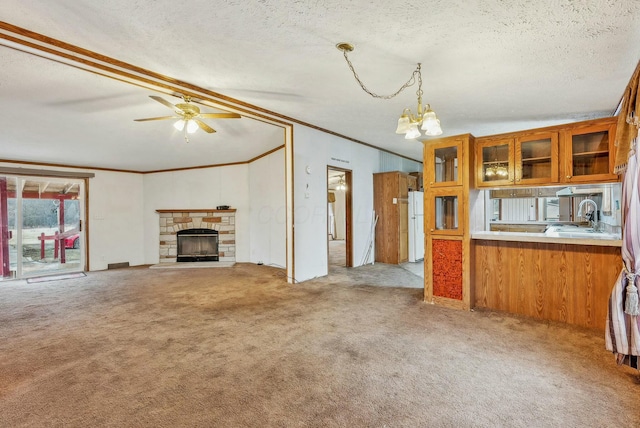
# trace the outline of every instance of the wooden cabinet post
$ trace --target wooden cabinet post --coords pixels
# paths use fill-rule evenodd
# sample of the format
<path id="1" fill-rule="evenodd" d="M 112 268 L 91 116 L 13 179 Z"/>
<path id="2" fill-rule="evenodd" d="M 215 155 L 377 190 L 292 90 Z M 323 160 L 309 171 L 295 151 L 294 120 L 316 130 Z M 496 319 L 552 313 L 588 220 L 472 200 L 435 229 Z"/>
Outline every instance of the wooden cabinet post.
<path id="1" fill-rule="evenodd" d="M 425 281 L 424 298 L 426 302 L 453 308 L 469 310 L 473 302 L 470 277 L 470 235 L 468 211 L 471 176 L 470 166 L 473 158 L 473 136 L 467 135 L 424 141 L 425 195 L 424 201 L 425 235 Z"/>

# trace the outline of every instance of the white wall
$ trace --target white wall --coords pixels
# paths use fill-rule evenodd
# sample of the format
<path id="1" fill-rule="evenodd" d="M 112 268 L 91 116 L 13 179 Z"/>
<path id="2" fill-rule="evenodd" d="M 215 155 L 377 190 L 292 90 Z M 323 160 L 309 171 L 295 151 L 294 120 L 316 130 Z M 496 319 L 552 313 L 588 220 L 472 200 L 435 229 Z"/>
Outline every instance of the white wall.
<path id="1" fill-rule="evenodd" d="M 261 262 L 267 265 L 272 265 L 285 268 L 286 264 L 286 226 L 285 167 L 284 148 L 269 155 L 252 162 L 249 166 L 249 194 L 250 250 L 249 261 L 253 263 Z"/>
<path id="2" fill-rule="evenodd" d="M 294 173 L 295 185 L 294 192 L 295 270 L 294 274 L 297 281 L 303 281 L 328 274 L 327 234 L 327 165 L 352 170 L 353 258 L 354 266 L 362 266 L 371 226 L 373 206 L 373 172 L 379 172 L 381 151 L 303 126 L 296 126 L 294 144 Z M 305 172 L 308 165 L 311 173 Z"/>
<path id="3" fill-rule="evenodd" d="M 159 216 L 156 209 L 200 209 L 215 208 L 220 205 L 228 205 L 237 210 L 236 215 L 236 262 L 246 262 L 250 261 L 249 180 L 248 164 L 149 174 L 145 174 L 143 178 L 144 188 L 144 210 L 143 214 L 144 234 L 144 264 L 155 264 L 159 262 Z"/>
<path id="4" fill-rule="evenodd" d="M 140 174 L 102 171 L 95 171 L 95 177 L 89 180 L 89 213 L 87 218 L 89 230 L 90 271 L 107 269 L 107 264 L 114 263 L 128 262 L 132 266 L 144 264 L 143 213 L 143 178 Z"/>

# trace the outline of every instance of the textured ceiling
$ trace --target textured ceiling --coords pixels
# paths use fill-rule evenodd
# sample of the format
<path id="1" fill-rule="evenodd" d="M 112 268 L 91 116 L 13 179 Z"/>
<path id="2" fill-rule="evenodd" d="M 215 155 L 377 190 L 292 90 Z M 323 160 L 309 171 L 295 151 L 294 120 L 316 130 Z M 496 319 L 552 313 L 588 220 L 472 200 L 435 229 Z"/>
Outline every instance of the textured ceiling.
<path id="1" fill-rule="evenodd" d="M 445 136 L 468 133 L 479 136 L 606 116 L 613 112 L 640 56 L 640 2 L 604 0 L 544 0 L 426 1 L 413 4 L 395 0 L 376 5 L 364 0 L 271 1 L 221 1 L 111 0 L 105 3 L 88 0 L 3 0 L 0 10 L 3 21 L 250 103 L 269 110 L 416 159 L 421 159 L 422 145 L 394 134 L 397 117 L 406 106 L 416 111 L 415 86 L 391 100 L 373 99 L 359 88 L 335 44 L 347 40 L 357 47 L 350 57 L 362 81 L 375 93 L 393 93 L 408 79 L 417 62 L 422 62 L 424 101 L 430 103 L 440 118 Z M 0 46 L 0 94 L 1 158 L 141 170 L 154 170 L 247 160 L 282 144 L 282 128 L 247 118 L 209 123 L 220 132 L 212 135 L 197 134 L 187 146 L 167 123 L 135 123 L 132 118 L 164 115 L 163 107 L 146 97 L 154 92 Z"/>

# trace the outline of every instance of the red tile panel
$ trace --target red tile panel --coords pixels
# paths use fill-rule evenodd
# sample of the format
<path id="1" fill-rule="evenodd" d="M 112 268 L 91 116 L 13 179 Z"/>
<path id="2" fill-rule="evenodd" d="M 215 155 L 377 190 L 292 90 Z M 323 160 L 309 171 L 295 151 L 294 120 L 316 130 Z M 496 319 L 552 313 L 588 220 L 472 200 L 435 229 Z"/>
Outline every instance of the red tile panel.
<path id="1" fill-rule="evenodd" d="M 458 300 L 462 300 L 462 276 L 463 272 L 462 263 L 462 241 L 458 240 L 438 240 L 432 239 L 433 269 L 433 295 L 436 296 L 449 298 Z"/>

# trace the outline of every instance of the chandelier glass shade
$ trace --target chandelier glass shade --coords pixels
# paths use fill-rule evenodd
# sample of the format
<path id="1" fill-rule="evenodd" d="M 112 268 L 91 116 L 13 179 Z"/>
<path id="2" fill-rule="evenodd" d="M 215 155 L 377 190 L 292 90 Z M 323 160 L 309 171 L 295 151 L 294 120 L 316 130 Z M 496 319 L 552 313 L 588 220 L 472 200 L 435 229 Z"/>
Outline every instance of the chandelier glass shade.
<path id="1" fill-rule="evenodd" d="M 437 136 L 442 134 L 440 122 L 435 113 L 428 103 L 424 108 L 424 114 L 422 114 L 423 109 L 421 103 L 421 97 L 419 96 L 417 115 L 414 116 L 410 109 L 406 108 L 398 120 L 398 124 L 395 132 L 398 134 L 405 134 L 405 139 L 413 139 L 421 137 L 420 129 L 423 130 L 426 136 Z"/>
<path id="2" fill-rule="evenodd" d="M 419 63 L 408 81 L 397 91 L 390 95 L 379 95 L 370 91 L 361 81 L 348 57 L 347 53 L 355 50 L 352 44 L 343 42 L 336 45 L 339 50 L 342 51 L 346 61 L 356 80 L 364 91 L 375 98 L 390 99 L 394 97 L 408 87 L 418 82 L 418 89 L 416 92 L 418 103 L 415 116 L 409 107 L 404 109 L 398 121 L 396 131 L 397 134 L 405 134 L 405 139 L 415 139 L 421 137 L 421 129 L 425 136 L 437 136 L 443 133 L 439 120 L 429 104 L 423 106 L 422 101 L 423 92 L 422 87 L 421 64 Z"/>
<path id="3" fill-rule="evenodd" d="M 344 176 L 341 176 L 337 186 L 336 185 L 336 190 L 339 191 L 346 191 L 347 187 L 345 182 L 344 180 Z"/>

